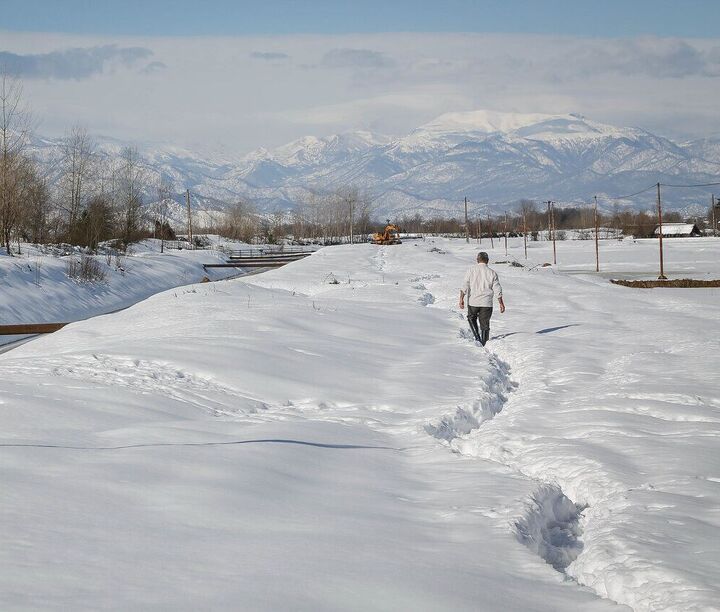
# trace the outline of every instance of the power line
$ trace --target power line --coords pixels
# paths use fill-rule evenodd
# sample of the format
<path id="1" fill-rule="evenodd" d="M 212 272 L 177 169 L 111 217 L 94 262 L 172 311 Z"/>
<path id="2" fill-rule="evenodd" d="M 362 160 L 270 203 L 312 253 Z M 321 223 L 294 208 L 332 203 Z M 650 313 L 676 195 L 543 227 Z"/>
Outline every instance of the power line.
<path id="1" fill-rule="evenodd" d="M 708 183 L 686 184 L 678 184 L 656 183 L 646 188 L 630 194 L 619 196 L 608 197 L 609 200 L 617 200 L 628 199 L 644 193 L 656 188 L 657 188 L 658 184 L 662 187 L 681 188 L 698 188 L 705 187 L 720 186 L 720 182 L 710 182 Z"/>
<path id="2" fill-rule="evenodd" d="M 615 200 L 628 199 L 636 196 L 656 188 L 658 183 L 655 183 L 650 186 L 646 188 L 631 194 L 619 196 L 612 197 L 608 197 L 609 200 Z"/>
<path id="3" fill-rule="evenodd" d="M 710 182 L 712 183 L 694 184 L 670 184 L 660 183 L 661 186 L 665 187 L 686 188 L 705 187 L 716 186 L 720 186 L 720 182 Z"/>

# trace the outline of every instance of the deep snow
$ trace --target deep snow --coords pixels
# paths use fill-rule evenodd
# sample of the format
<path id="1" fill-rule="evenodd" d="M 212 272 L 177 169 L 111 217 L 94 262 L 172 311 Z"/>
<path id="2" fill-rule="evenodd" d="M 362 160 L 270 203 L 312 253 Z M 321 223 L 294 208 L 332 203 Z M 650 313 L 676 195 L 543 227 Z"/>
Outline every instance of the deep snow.
<path id="1" fill-rule="evenodd" d="M 497 264 L 509 311 L 495 315 L 489 351 L 473 344 L 457 306 L 457 288 L 479 245 L 439 239 L 382 248 L 369 245 L 331 247 L 281 269 L 248 278 L 164 292 L 118 313 L 80 322 L 0 356 L 0 448 L 3 494 L 0 498 L 0 606 L 8 608 L 327 609 L 605 610 L 625 604 L 637 610 L 707 610 L 719 601 L 720 404 L 717 369 L 719 305 L 717 289 L 637 290 L 607 284 L 610 272 L 653 275 L 657 243 L 602 243 L 603 275 L 594 274 L 592 241 L 559 243 L 559 268 L 518 268 Z M 667 241 L 666 263 L 670 272 L 719 275 L 720 240 Z M 531 262 L 540 263 L 552 257 L 547 243 L 531 243 Z M 512 241 L 509 256 L 524 262 L 520 241 Z M 507 260 L 501 243 L 490 250 L 492 260 Z"/>

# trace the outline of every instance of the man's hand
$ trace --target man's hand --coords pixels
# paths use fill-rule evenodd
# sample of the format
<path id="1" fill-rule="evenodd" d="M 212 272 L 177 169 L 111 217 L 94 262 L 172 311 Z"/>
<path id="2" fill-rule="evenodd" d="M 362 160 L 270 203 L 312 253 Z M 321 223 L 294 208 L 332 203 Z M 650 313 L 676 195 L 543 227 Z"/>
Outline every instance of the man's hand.
<path id="1" fill-rule="evenodd" d="M 499 299 L 500 312 L 501 314 L 505 312 L 505 306 L 504 302 L 502 298 Z"/>
<path id="2" fill-rule="evenodd" d="M 465 295 L 463 291 L 460 291 L 459 302 L 459 307 L 460 309 L 464 309 L 464 297 Z"/>

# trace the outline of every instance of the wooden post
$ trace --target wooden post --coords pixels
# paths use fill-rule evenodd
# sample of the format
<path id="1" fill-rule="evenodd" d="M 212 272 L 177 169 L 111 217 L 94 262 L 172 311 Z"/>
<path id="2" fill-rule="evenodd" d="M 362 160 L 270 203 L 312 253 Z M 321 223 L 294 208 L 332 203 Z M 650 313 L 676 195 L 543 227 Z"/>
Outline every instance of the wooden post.
<path id="1" fill-rule="evenodd" d="M 594 214 L 595 236 L 595 240 L 596 262 L 596 272 L 599 272 L 599 226 L 597 206 L 597 196 L 594 196 Z"/>
<path id="2" fill-rule="evenodd" d="M 481 217 L 479 216 L 477 221 L 478 229 L 478 244 L 482 244 L 482 232 Z"/>
<path id="3" fill-rule="evenodd" d="M 353 224 L 354 218 L 353 220 L 354 215 L 353 196 L 354 195 L 350 194 L 350 243 L 353 244 L 354 242 L 354 228 Z"/>
<path id="4" fill-rule="evenodd" d="M 555 247 L 555 202 L 550 202 L 550 217 L 552 221 L 553 235 L 553 265 L 557 266 L 557 250 Z"/>
<path id="5" fill-rule="evenodd" d="M 524 245 L 525 257 L 526 261 L 528 259 L 527 248 L 527 232 L 526 213 L 527 212 L 523 211 L 523 229 Z"/>
<path id="6" fill-rule="evenodd" d="M 190 202 L 190 192 L 188 188 L 186 191 L 187 219 L 187 228 L 189 248 L 193 249 L 192 221 L 191 209 Z"/>
<path id="7" fill-rule="evenodd" d="M 504 231 L 505 256 L 507 257 L 508 253 L 508 247 L 507 243 L 508 237 L 508 221 L 507 212 L 505 212 Z"/>
<path id="8" fill-rule="evenodd" d="M 662 212 L 661 203 L 661 197 L 660 184 L 658 181 L 657 186 L 657 199 L 658 221 L 659 243 L 659 251 L 660 273 L 658 280 L 666 280 L 667 278 L 664 274 L 663 244 Z"/>
<path id="9" fill-rule="evenodd" d="M 491 248 L 494 249 L 494 243 L 493 228 L 491 218 L 488 214 L 488 224 L 491 241 Z"/>
<path id="10" fill-rule="evenodd" d="M 551 239 L 551 220 L 550 211 L 551 201 L 546 201 L 547 207 L 547 228 L 548 226 L 547 235 L 547 240 L 550 241 Z"/>
<path id="11" fill-rule="evenodd" d="M 711 203 L 713 231 L 713 237 L 717 237 L 717 231 L 716 208 L 716 201 L 713 193 L 711 196 Z"/>
<path id="12" fill-rule="evenodd" d="M 468 216 L 467 197 L 465 197 L 464 200 L 465 223 L 466 243 L 469 243 L 469 229 Z"/>
<path id="13" fill-rule="evenodd" d="M 161 253 L 164 253 L 164 237 L 165 233 L 164 229 L 166 221 L 166 214 L 165 212 L 167 205 L 163 196 L 160 205 L 160 218 L 161 240 Z"/>

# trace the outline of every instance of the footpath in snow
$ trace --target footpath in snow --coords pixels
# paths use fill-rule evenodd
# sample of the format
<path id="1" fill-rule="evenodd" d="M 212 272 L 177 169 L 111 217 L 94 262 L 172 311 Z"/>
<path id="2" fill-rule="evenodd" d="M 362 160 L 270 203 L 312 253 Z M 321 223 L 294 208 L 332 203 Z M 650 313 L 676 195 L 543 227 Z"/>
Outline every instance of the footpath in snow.
<path id="1" fill-rule="evenodd" d="M 360 245 L 327 248 L 302 261 L 255 277 L 161 293 L 118 313 L 78 323 L 0 356 L 0 468 L 4 492 L 0 500 L 0 606 L 11 608 L 81 609 L 122 608 L 513 610 L 712 609 L 719 597 L 720 409 L 716 371 L 718 290 L 634 290 L 613 286 L 595 275 L 498 265 L 509 311 L 493 318 L 493 339 L 487 351 L 471 342 L 456 301 L 458 285 L 478 246 L 438 240 L 384 247 Z M 607 256 L 649 269 L 652 259 L 643 245 L 609 246 Z M 561 245 L 575 272 L 583 272 L 592 243 Z M 677 242 L 675 260 L 689 266 L 697 253 Z M 547 245 L 533 244 L 531 260 L 546 261 Z M 709 262 L 717 262 L 720 242 L 710 242 Z M 498 246 L 490 259 L 506 259 Z"/>

